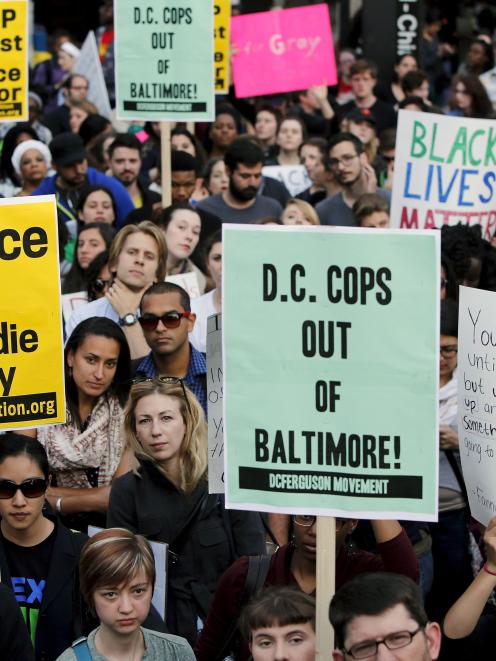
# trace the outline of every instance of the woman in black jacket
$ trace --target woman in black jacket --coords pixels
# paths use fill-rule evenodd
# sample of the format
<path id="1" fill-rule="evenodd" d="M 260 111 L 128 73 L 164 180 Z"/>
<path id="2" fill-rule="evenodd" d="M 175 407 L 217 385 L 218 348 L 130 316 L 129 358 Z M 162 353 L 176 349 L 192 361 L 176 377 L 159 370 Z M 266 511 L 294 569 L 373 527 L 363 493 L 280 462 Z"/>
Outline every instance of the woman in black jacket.
<path id="1" fill-rule="evenodd" d="M 1 582 L 9 586 L 15 594 L 18 605 L 26 623 L 37 661 L 54 661 L 90 624 L 84 626 L 78 588 L 78 565 L 81 549 L 87 537 L 82 534 L 70 531 L 44 512 L 45 495 L 49 485 L 49 466 L 44 448 L 37 440 L 23 435 L 10 433 L 0 437 L 0 562 Z"/>
<path id="2" fill-rule="evenodd" d="M 206 616 L 220 576 L 232 562 L 243 554 L 252 555 L 264 552 L 264 537 L 260 519 L 257 514 L 225 509 L 221 497 L 209 494 L 206 476 L 207 462 L 207 436 L 203 410 L 193 393 L 178 379 L 166 377 L 162 379 L 148 379 L 133 385 L 125 413 L 124 427 L 126 439 L 134 452 L 134 470 L 113 481 L 106 525 L 113 527 L 123 527 L 157 541 L 169 543 L 169 563 L 167 613 L 167 625 L 170 632 L 185 637 L 193 644 Z"/>

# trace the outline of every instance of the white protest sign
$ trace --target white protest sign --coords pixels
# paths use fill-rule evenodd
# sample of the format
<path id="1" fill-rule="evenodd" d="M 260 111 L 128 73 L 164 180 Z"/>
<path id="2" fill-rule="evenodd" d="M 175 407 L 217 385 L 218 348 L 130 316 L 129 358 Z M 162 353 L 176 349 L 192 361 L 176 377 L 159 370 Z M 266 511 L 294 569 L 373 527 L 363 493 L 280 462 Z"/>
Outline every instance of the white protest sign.
<path id="1" fill-rule="evenodd" d="M 167 587 L 168 546 L 168 544 L 155 541 L 147 540 L 151 546 L 154 557 L 156 576 L 153 597 L 151 602 L 164 621 L 166 617 Z M 88 526 L 88 536 L 91 537 L 104 529 L 94 526 Z"/>
<path id="2" fill-rule="evenodd" d="M 391 211 L 391 227 L 422 229 L 439 229 L 444 225 L 455 225 L 459 223 L 482 226 L 483 238 L 490 240 L 496 228 L 496 210 L 494 201 L 496 189 L 496 129 L 494 120 L 444 116 L 436 114 L 400 110 L 399 114 Z"/>
<path id="3" fill-rule="evenodd" d="M 458 354 L 458 429 L 460 453 L 464 477 L 472 516 L 485 525 L 496 513 L 496 482 L 494 478 L 496 465 L 496 293 L 460 286 Z"/>
<path id="4" fill-rule="evenodd" d="M 78 73 L 84 75 L 89 82 L 89 88 L 87 97 L 97 108 L 100 115 L 109 118 L 111 114 L 111 108 L 108 94 L 99 57 L 96 39 L 93 31 L 89 31 L 82 46 L 81 51 L 74 68 L 74 73 Z"/>
<path id="5" fill-rule="evenodd" d="M 207 318 L 207 390 L 208 412 L 208 465 L 209 493 L 224 493 L 224 441 L 223 418 L 223 375 L 222 352 L 222 314 L 218 313 Z"/>
<path id="6" fill-rule="evenodd" d="M 76 308 L 77 308 L 88 303 L 88 296 L 86 291 L 81 291 L 78 292 L 61 295 L 62 311 L 64 322 L 66 323 Z"/>
<path id="7" fill-rule="evenodd" d="M 293 166 L 264 166 L 262 169 L 263 176 L 269 177 L 278 180 L 284 184 L 293 197 L 297 195 L 311 186 L 313 182 L 308 175 L 306 168 L 302 165 L 297 165 Z"/>
<path id="8" fill-rule="evenodd" d="M 169 275 L 165 279 L 166 281 L 177 285 L 183 288 L 187 292 L 191 299 L 196 299 L 201 295 L 199 286 L 198 277 L 194 271 L 182 274 Z"/>

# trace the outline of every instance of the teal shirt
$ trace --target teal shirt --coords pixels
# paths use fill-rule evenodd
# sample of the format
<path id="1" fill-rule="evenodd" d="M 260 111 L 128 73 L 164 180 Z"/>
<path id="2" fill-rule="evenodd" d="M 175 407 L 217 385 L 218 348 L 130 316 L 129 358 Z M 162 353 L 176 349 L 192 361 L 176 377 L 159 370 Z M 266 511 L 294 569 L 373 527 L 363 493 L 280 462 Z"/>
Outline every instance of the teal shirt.
<path id="1" fill-rule="evenodd" d="M 140 628 L 144 636 L 145 650 L 142 661 L 195 661 L 195 656 L 188 642 L 183 638 L 173 635 L 156 632 L 144 628 Z M 94 644 L 97 628 L 89 634 L 87 640 L 93 661 L 108 661 L 108 659 L 97 651 Z M 76 656 L 72 648 L 68 648 L 58 657 L 57 661 L 77 661 Z"/>

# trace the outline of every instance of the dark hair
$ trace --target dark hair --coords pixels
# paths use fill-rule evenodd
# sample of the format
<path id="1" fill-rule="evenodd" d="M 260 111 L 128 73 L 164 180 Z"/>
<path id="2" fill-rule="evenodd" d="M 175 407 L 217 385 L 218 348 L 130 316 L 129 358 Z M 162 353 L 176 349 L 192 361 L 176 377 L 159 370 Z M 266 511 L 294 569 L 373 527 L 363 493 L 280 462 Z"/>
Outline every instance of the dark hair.
<path id="1" fill-rule="evenodd" d="M 103 172 L 106 170 L 105 158 L 104 157 L 103 148 L 105 141 L 109 138 L 115 137 L 117 133 L 113 131 L 107 131 L 98 135 L 91 140 L 86 147 L 89 164 Z M 91 114 L 87 119 L 94 116 Z"/>
<path id="2" fill-rule="evenodd" d="M 354 146 L 358 155 L 364 152 L 364 146 L 361 140 L 356 136 L 350 132 L 340 132 L 332 137 L 329 142 L 328 147 L 328 152 L 329 154 L 334 147 L 343 142 L 351 142 Z"/>
<path id="3" fill-rule="evenodd" d="M 308 135 L 306 126 L 302 119 L 294 113 L 289 112 L 286 116 L 283 117 L 278 127 L 277 132 L 279 133 L 284 122 L 289 121 L 296 121 L 300 126 L 302 134 L 302 143 L 306 140 Z"/>
<path id="4" fill-rule="evenodd" d="M 66 403 L 69 415 L 69 419 L 79 425 L 81 422 L 78 407 L 78 391 L 72 375 L 72 371 L 68 369 L 67 359 L 68 353 L 75 353 L 83 343 L 88 336 L 100 336 L 115 340 L 119 345 L 120 350 L 115 375 L 109 391 L 117 397 L 122 407 L 125 405 L 129 390 L 131 361 L 128 343 L 122 330 L 117 323 L 105 317 L 91 317 L 79 323 L 74 329 L 67 341 L 64 352 Z"/>
<path id="5" fill-rule="evenodd" d="M 392 573 L 377 572 L 360 574 L 340 588 L 331 600 L 329 611 L 329 617 L 335 633 L 337 648 L 343 649 L 347 627 L 354 618 L 362 615 L 369 616 L 376 616 L 400 604 L 404 606 L 412 619 L 416 621 L 420 627 L 426 627 L 428 619 L 423 606 L 422 597 L 419 587 L 408 577 Z"/>
<path id="6" fill-rule="evenodd" d="M 297 588 L 288 586 L 278 586 L 266 589 L 254 596 L 243 610 L 240 619 L 240 629 L 244 638 L 249 641 L 253 631 L 263 628 L 277 626 L 284 627 L 290 625 L 309 623 L 315 630 L 315 599 Z"/>
<path id="7" fill-rule="evenodd" d="M 111 158 L 114 152 L 117 148 L 122 147 L 138 151 L 141 158 L 141 150 L 142 146 L 141 143 L 136 136 L 130 133 L 118 133 L 108 149 L 109 158 Z"/>
<path id="8" fill-rule="evenodd" d="M 186 210 L 190 211 L 200 217 L 201 221 L 201 217 L 197 209 L 196 209 L 186 202 L 176 202 L 163 209 L 158 217 L 155 224 L 165 231 L 172 219 L 175 212 L 179 210 Z"/>
<path id="9" fill-rule="evenodd" d="M 372 61 L 364 58 L 360 58 L 353 63 L 350 68 L 350 78 L 357 74 L 370 73 L 373 79 L 377 79 L 378 72 L 376 64 Z"/>
<path id="10" fill-rule="evenodd" d="M 409 105 L 416 105 L 421 112 L 431 112 L 430 108 L 421 97 L 417 96 L 406 96 L 398 105 L 398 109 L 403 109 Z"/>
<path id="11" fill-rule="evenodd" d="M 158 282 L 151 285 L 145 292 L 142 297 L 140 304 L 140 312 L 142 313 L 143 302 L 145 298 L 151 295 L 160 295 L 172 293 L 177 293 L 180 298 L 180 304 L 186 312 L 191 312 L 191 305 L 189 293 L 178 285 L 171 282 Z"/>
<path id="12" fill-rule="evenodd" d="M 22 455 L 27 455 L 30 459 L 36 463 L 47 481 L 50 473 L 49 463 L 45 449 L 41 443 L 35 439 L 19 433 L 12 432 L 8 432 L 0 436 L 0 466 L 8 457 L 16 457 Z"/>
<path id="13" fill-rule="evenodd" d="M 73 73 L 66 78 L 62 84 L 62 87 L 66 89 L 70 89 L 71 88 L 75 78 L 83 78 L 89 85 L 89 80 L 84 74 L 80 73 Z"/>
<path id="14" fill-rule="evenodd" d="M 266 225 L 271 224 L 280 225 L 284 225 L 284 224 L 281 219 L 274 216 L 263 216 L 265 217 L 255 219 L 250 221 L 250 224 L 259 225 Z"/>
<path id="15" fill-rule="evenodd" d="M 265 103 L 261 103 L 256 106 L 255 111 L 255 122 L 258 113 L 263 111 L 269 113 L 273 115 L 276 121 L 277 125 L 277 130 L 278 130 L 283 117 L 281 111 L 273 106 L 269 104 Z"/>
<path id="16" fill-rule="evenodd" d="M 482 239 L 482 229 L 480 225 L 468 226 L 460 224 L 453 226 L 444 225 L 441 229 L 441 246 L 442 252 L 451 260 L 458 284 L 461 284 L 470 270 L 473 264 L 473 260 L 478 260 L 482 261 L 484 257 L 484 247 Z"/>
<path id="17" fill-rule="evenodd" d="M 494 115 L 493 107 L 488 95 L 486 89 L 480 80 L 478 76 L 472 75 L 458 75 L 453 78 L 452 85 L 453 95 L 450 101 L 452 108 L 454 105 L 454 91 L 458 82 L 464 86 L 466 91 L 471 97 L 471 105 L 469 113 L 466 113 L 466 116 L 477 118 L 492 118 Z"/>
<path id="18" fill-rule="evenodd" d="M 106 130 L 112 124 L 109 120 L 101 115 L 97 114 L 89 114 L 81 124 L 78 131 L 79 134 L 82 139 L 85 146 L 92 140 Z"/>
<path id="19" fill-rule="evenodd" d="M 451 299 L 447 298 L 440 301 L 440 334 L 449 336 L 458 337 L 458 303 Z"/>
<path id="20" fill-rule="evenodd" d="M 114 212 L 114 216 L 117 217 L 117 208 L 116 204 L 115 199 L 112 192 L 107 187 L 100 185 L 95 185 L 91 186 L 87 186 L 82 189 L 79 197 L 77 205 L 76 210 L 82 212 L 87 199 L 91 194 L 98 191 L 102 191 L 106 193 L 109 197 L 112 203 L 112 207 Z M 115 217 L 114 222 L 115 224 Z"/>
<path id="21" fill-rule="evenodd" d="M 203 179 L 205 187 L 208 189 L 208 183 L 210 178 L 212 174 L 213 169 L 217 163 L 225 160 L 221 157 L 215 157 L 209 159 L 205 164 L 201 175 Z"/>
<path id="22" fill-rule="evenodd" d="M 390 150 L 395 149 L 396 145 L 396 128 L 388 128 L 381 131 L 379 138 L 379 151 L 381 152 Z"/>
<path id="23" fill-rule="evenodd" d="M 109 252 L 106 250 L 95 256 L 86 269 L 86 276 L 88 300 L 90 302 L 96 299 L 95 291 L 93 287 L 94 283 L 99 277 L 99 273 L 104 266 L 108 264 L 109 256 Z"/>
<path id="24" fill-rule="evenodd" d="M 243 137 L 234 140 L 226 151 L 224 158 L 224 162 L 231 172 L 234 172 L 240 163 L 246 166 L 251 167 L 264 162 L 264 155 L 263 151 L 259 145 L 249 138 Z"/>
<path id="25" fill-rule="evenodd" d="M 216 243 L 222 243 L 222 229 L 218 229 L 206 237 L 207 238 L 203 241 L 202 250 L 204 257 L 204 262 L 206 263 L 210 252 Z"/>
<path id="26" fill-rule="evenodd" d="M 314 136 L 304 139 L 299 148 L 300 153 L 303 147 L 307 145 L 317 147 L 322 157 L 322 161 L 325 165 L 326 160 L 328 156 L 328 143 L 326 139 L 319 137 Z"/>
<path id="27" fill-rule="evenodd" d="M 446 287 L 446 297 L 456 301 L 458 300 L 458 287 L 456 275 L 451 259 L 445 254 L 441 251 L 441 265 L 444 269 L 446 277 L 447 282 Z"/>
<path id="28" fill-rule="evenodd" d="M 175 172 L 179 171 L 186 172 L 195 171 L 195 176 L 198 171 L 198 163 L 195 157 L 188 153 L 180 150 L 171 150 L 171 172 Z"/>
<path id="29" fill-rule="evenodd" d="M 404 53 L 396 56 L 395 61 L 395 67 L 399 65 L 406 57 L 410 57 L 414 59 L 415 61 L 418 66 L 418 62 L 416 56 L 411 53 Z M 396 71 L 393 70 L 392 82 L 396 83 L 400 83 L 399 77 Z"/>
<path id="30" fill-rule="evenodd" d="M 424 82 L 428 81 L 428 77 L 425 71 L 418 69 L 410 71 L 406 73 L 401 82 L 401 87 L 405 95 L 408 96 L 416 89 L 420 87 Z"/>
<path id="31" fill-rule="evenodd" d="M 10 178 L 13 183 L 20 186 L 21 183 L 15 171 L 11 161 L 12 156 L 17 144 L 17 140 L 22 133 L 27 133 L 33 140 L 40 140 L 39 136 L 29 123 L 26 122 L 16 123 L 16 124 L 8 130 L 4 137 L 3 142 L 0 159 L 0 177 L 3 179 Z"/>
<path id="32" fill-rule="evenodd" d="M 360 225 L 364 218 L 376 212 L 385 212 L 389 215 L 389 206 L 386 200 L 381 196 L 375 193 L 364 193 L 354 202 L 352 209 L 353 214 Z"/>
<path id="33" fill-rule="evenodd" d="M 215 118 L 222 114 L 229 115 L 232 117 L 236 125 L 237 132 L 242 134 L 243 130 L 243 126 L 242 119 L 240 114 L 233 106 L 228 103 L 222 103 L 217 106 L 215 113 Z"/>
<path id="34" fill-rule="evenodd" d="M 475 44 L 482 46 L 486 58 L 486 62 L 484 66 L 482 71 L 483 73 L 490 70 L 494 67 L 494 53 L 492 45 L 487 42 L 486 40 L 478 38 L 474 38 L 470 43 L 469 48 Z"/>
<path id="35" fill-rule="evenodd" d="M 183 127 L 175 127 L 171 132 L 171 141 L 173 136 L 184 136 L 188 138 L 194 147 L 195 151 L 195 157 L 197 164 L 196 170 L 200 171 L 204 163 L 206 158 L 204 149 L 197 139 L 196 136 L 187 129 Z"/>
<path id="36" fill-rule="evenodd" d="M 77 247 L 79 238 L 82 232 L 91 229 L 97 229 L 100 235 L 104 241 L 106 246 L 106 250 L 108 251 L 114 237 L 115 232 L 111 225 L 105 223 L 96 222 L 92 223 L 79 225 L 75 248 L 74 260 L 70 269 L 64 279 L 62 289 L 63 294 L 78 292 L 87 288 L 87 275 L 86 270 L 81 267 L 77 258 Z"/>

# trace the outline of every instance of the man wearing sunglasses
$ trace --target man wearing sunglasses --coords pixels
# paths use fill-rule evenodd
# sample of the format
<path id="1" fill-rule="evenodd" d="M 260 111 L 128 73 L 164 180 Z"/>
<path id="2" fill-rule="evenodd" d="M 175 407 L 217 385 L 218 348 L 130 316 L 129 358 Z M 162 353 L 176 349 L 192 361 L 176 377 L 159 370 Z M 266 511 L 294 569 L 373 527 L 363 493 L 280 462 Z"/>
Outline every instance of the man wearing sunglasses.
<path id="1" fill-rule="evenodd" d="M 441 630 L 437 623 L 429 622 L 424 609 L 420 590 L 416 584 L 408 577 L 390 573 L 367 573 L 358 576 L 341 587 L 331 600 L 329 616 L 335 632 L 335 642 L 336 648 L 333 654 L 334 661 L 366 660 L 375 661 L 383 660 L 392 661 L 433 661 L 438 659 L 441 645 Z"/>
<path id="2" fill-rule="evenodd" d="M 193 392 L 207 413 L 206 372 L 206 361 L 204 355 L 195 349 L 189 341 L 189 333 L 194 327 L 196 316 L 191 310 L 189 294 L 175 283 L 161 282 L 153 285 L 145 292 L 141 301 L 139 323 L 151 352 L 139 362 L 136 371 L 136 377 L 175 377 L 181 379 Z"/>

